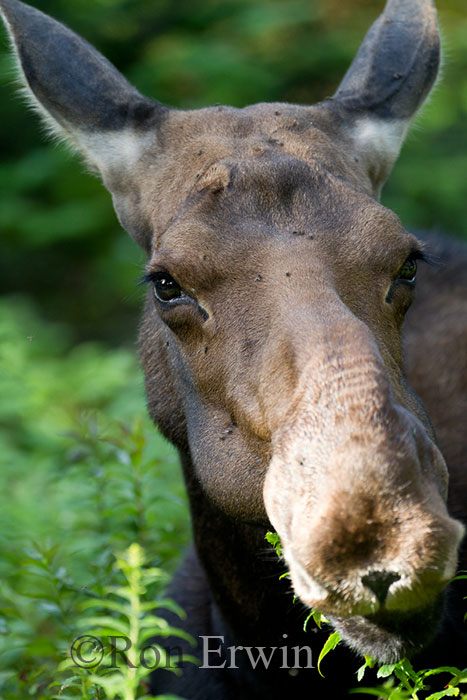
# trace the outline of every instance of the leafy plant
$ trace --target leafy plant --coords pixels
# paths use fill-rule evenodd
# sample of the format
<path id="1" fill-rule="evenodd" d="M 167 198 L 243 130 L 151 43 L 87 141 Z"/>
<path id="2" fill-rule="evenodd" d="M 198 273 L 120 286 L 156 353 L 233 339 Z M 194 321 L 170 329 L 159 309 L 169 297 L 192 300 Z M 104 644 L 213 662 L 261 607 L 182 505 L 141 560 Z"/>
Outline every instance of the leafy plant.
<path id="1" fill-rule="evenodd" d="M 24 300 L 16 298 L 0 304 L 0 588 L 0 698 L 7 700 L 33 696 L 38 700 L 49 700 L 54 692 L 61 697 L 106 698 L 105 688 L 89 682 L 89 671 L 56 672 L 69 651 L 72 640 L 81 634 L 80 621 L 85 615 L 82 602 L 116 600 L 108 589 L 122 585 L 123 569 L 114 566 L 115 555 L 133 545 L 143 548 L 150 569 L 167 572 L 152 584 L 142 579 L 141 586 L 148 587 L 147 604 L 173 569 L 188 536 L 188 519 L 185 496 L 173 451 L 146 419 L 133 418 L 146 415 L 141 380 L 133 353 L 88 343 L 73 347 L 63 326 L 46 324 Z M 146 692 L 141 678 L 139 693 Z M 59 680 L 57 688 L 49 685 Z"/>
<path id="2" fill-rule="evenodd" d="M 433 669 L 426 669 L 415 672 L 409 659 L 404 659 L 394 664 L 380 666 L 377 672 L 377 677 L 389 679 L 382 685 L 376 688 L 359 687 L 350 691 L 352 693 L 367 694 L 390 700 L 422 700 L 440 700 L 445 697 L 457 697 L 464 700 L 467 695 L 462 693 L 459 686 L 467 683 L 467 669 L 461 670 L 454 667 L 440 667 Z M 421 697 L 420 692 L 429 690 L 429 686 L 425 682 L 428 678 L 445 673 L 450 675 L 451 677 L 442 690 L 426 695 L 426 691 Z M 362 679 L 365 668 L 374 666 L 374 662 L 366 658 L 365 664 L 358 670 L 358 681 Z"/>
<path id="3" fill-rule="evenodd" d="M 180 674 L 179 661 L 197 661 L 193 657 L 174 655 L 160 644 L 159 638 L 178 637 L 186 639 L 194 645 L 194 640 L 182 630 L 169 625 L 165 619 L 154 613 L 157 609 L 165 608 L 184 618 L 184 613 L 173 601 L 165 599 L 153 600 L 154 584 L 158 590 L 167 582 L 167 574 L 159 568 L 145 567 L 145 556 L 142 548 L 134 542 L 123 554 L 117 556 L 114 568 L 123 575 L 123 581 L 118 584 L 104 587 L 104 595 L 81 602 L 80 609 L 86 613 L 77 619 L 77 626 L 85 633 L 78 636 L 72 643 L 69 657 L 59 665 L 58 671 L 73 671 L 64 681 L 54 681 L 50 687 L 59 687 L 59 693 L 52 698 L 78 697 L 73 691 L 85 700 L 94 697 L 97 688 L 103 691 L 102 697 L 112 699 L 134 700 L 150 697 L 142 693 L 147 675 L 158 667 Z M 117 639 L 125 644 L 119 648 Z M 169 696 L 157 696 L 160 700 Z"/>

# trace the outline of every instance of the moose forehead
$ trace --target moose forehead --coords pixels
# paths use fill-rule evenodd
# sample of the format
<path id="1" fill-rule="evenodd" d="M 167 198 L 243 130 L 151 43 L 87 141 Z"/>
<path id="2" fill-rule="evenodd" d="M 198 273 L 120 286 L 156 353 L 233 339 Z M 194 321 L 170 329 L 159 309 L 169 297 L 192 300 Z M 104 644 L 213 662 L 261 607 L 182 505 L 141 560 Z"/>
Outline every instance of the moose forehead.
<path id="1" fill-rule="evenodd" d="M 276 239 L 288 240 L 292 236 L 308 240 L 312 236 L 336 257 L 336 242 L 348 261 L 359 257 L 377 255 L 384 266 L 386 257 L 397 255 L 396 265 L 415 246 L 415 239 L 405 233 L 397 217 L 374 200 L 364 167 L 360 168 L 360 158 L 327 110 L 280 104 L 260 104 L 242 109 L 217 107 L 187 112 L 177 111 L 168 114 L 161 128 L 157 144 L 142 160 L 143 180 L 141 203 L 152 235 L 152 251 L 168 249 L 198 256 L 200 252 L 218 247 L 231 249 L 235 241 L 237 254 L 242 242 L 251 247 L 257 241 Z"/>

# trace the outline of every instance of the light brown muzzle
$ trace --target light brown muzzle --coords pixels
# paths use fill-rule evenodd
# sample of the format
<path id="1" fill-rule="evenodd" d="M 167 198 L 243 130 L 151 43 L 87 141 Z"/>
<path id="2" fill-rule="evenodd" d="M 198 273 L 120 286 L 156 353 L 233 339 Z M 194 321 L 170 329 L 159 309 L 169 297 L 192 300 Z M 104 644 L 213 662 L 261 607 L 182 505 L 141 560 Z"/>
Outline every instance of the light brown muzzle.
<path id="1" fill-rule="evenodd" d="M 280 536 L 295 592 L 303 602 L 327 615 L 346 618 L 379 614 L 409 614 L 429 607 L 455 573 L 458 547 L 463 534 L 463 525 L 449 517 L 446 507 L 447 469 L 442 456 L 420 420 L 395 400 L 389 375 L 376 345 L 363 323 L 356 321 L 345 328 L 314 334 L 321 341 L 313 343 L 313 355 L 302 371 L 288 409 L 282 421 L 278 420 L 273 443 L 273 452 L 264 487 L 264 500 L 269 518 Z"/>

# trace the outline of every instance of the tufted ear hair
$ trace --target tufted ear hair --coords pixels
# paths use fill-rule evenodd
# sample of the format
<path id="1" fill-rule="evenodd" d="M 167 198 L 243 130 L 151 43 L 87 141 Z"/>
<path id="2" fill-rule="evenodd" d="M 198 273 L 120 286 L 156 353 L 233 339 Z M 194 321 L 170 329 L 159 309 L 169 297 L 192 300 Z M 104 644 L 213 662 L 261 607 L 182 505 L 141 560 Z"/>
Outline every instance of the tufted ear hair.
<path id="1" fill-rule="evenodd" d="M 432 0 L 388 0 L 385 9 L 369 30 L 352 63 L 334 96 L 335 109 L 341 112 L 349 125 L 346 131 L 365 160 L 376 194 L 386 179 L 397 157 L 411 121 L 428 94 L 436 78 L 440 60 L 440 46 L 436 10 Z"/>
<path id="2" fill-rule="evenodd" d="M 62 24 L 39 11 L 17 0 L 0 0 L 0 9 L 12 40 L 26 91 L 33 105 L 44 119 L 50 131 L 64 140 L 82 154 L 89 165 L 100 174 L 113 196 L 117 211 L 124 225 L 131 230 L 130 200 L 135 197 L 130 190 L 134 181 L 130 175 L 147 150 L 156 146 L 158 129 L 168 108 L 141 95 L 114 66 L 87 42 Z"/>

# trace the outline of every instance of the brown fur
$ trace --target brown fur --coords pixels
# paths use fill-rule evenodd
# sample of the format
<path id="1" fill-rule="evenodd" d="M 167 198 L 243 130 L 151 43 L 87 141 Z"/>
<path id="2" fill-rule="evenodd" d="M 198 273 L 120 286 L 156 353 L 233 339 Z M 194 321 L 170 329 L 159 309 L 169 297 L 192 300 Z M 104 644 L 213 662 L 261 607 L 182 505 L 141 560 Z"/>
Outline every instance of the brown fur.
<path id="1" fill-rule="evenodd" d="M 172 111 L 139 95 L 95 50 L 53 20 L 15 0 L 0 0 L 27 82 L 41 111 L 83 151 L 111 191 L 119 219 L 147 253 L 148 295 L 139 339 L 151 417 L 180 451 L 190 502 L 195 544 L 175 580 L 172 593 L 188 612 L 187 628 L 193 635 L 222 634 L 224 654 L 230 645 L 279 645 L 288 634 L 290 643 L 311 644 L 317 654 L 323 640 L 303 634 L 299 604 L 291 609 L 276 560 L 263 561 L 265 531 L 273 526 L 280 534 L 294 589 L 302 603 L 326 613 L 352 650 L 389 662 L 418 654 L 422 663 L 461 664 L 467 639 L 461 623 L 462 593 L 449 586 L 445 609 L 439 603 L 458 563 L 467 565 L 460 543 L 467 515 L 466 440 L 466 251 L 440 243 L 446 267 L 420 274 L 419 295 L 410 312 L 405 341 L 407 376 L 428 406 L 435 426 L 405 376 L 401 336 L 404 319 L 414 297 L 413 285 L 399 278 L 403 265 L 425 247 L 376 197 L 397 156 L 407 126 L 434 81 L 439 60 L 436 14 L 431 0 L 391 0 L 369 33 L 334 98 L 314 107 L 264 103 L 241 109 L 215 107 L 194 111 Z M 306 697 L 324 691 L 320 678 L 302 674 L 296 683 L 277 665 L 269 674 L 243 666 L 238 673 L 187 669 L 181 680 L 155 674 L 155 691 L 185 694 L 200 700 Z M 351 655 L 338 651 L 332 689 L 340 695 L 353 683 Z M 161 274 L 176 281 L 185 294 L 173 303 L 156 300 L 152 283 Z"/>

